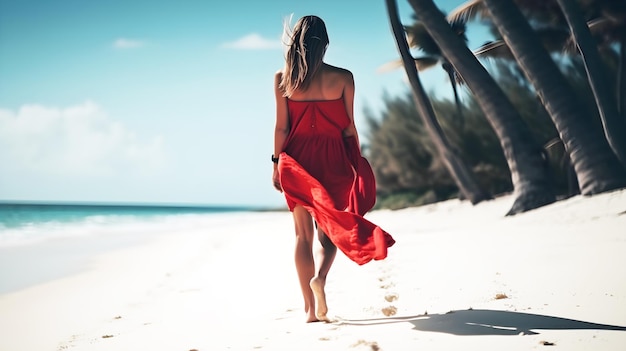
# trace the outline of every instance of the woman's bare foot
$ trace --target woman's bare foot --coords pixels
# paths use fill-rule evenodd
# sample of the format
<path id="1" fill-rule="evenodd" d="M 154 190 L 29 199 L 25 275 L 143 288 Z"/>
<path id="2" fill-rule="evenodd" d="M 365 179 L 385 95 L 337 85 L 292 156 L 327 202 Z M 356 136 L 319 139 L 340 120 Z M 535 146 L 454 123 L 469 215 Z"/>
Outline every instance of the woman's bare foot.
<path id="1" fill-rule="evenodd" d="M 307 311 L 307 316 L 306 323 L 308 323 L 319 322 L 320 320 L 318 319 L 313 311 Z"/>
<path id="2" fill-rule="evenodd" d="M 324 288 L 325 282 L 318 277 L 313 277 L 310 282 L 310 286 L 313 292 L 315 298 L 316 308 L 315 314 L 318 319 L 324 321 L 329 321 L 327 314 L 328 309 L 327 307 Z"/>

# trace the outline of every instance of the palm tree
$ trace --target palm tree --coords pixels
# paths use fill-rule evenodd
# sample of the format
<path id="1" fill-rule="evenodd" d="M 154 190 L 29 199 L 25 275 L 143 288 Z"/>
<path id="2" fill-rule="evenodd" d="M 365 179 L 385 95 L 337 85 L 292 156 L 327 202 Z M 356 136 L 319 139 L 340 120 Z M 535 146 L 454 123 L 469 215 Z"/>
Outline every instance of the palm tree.
<path id="1" fill-rule="evenodd" d="M 543 150 L 535 140 L 530 130 L 505 94 L 491 76 L 464 43 L 451 29 L 443 15 L 431 0 L 409 0 L 412 8 L 443 52 L 463 79 L 473 94 L 499 139 L 509 167 L 515 194 L 515 201 L 507 215 L 514 214 L 537 208 L 555 201 L 550 174 L 543 155 Z"/>
<path id="2" fill-rule="evenodd" d="M 570 0 L 553 0 L 549 1 L 519 0 L 518 5 L 535 21 L 534 29 L 538 37 L 548 51 L 556 53 L 567 53 L 574 55 L 580 53 L 586 70 L 589 83 L 596 102 L 596 107 L 603 125 L 603 130 L 611 148 L 624 166 L 626 166 L 626 138 L 623 132 L 626 128 L 626 121 L 620 117 L 620 108 L 616 101 L 620 94 L 614 95 L 607 81 L 608 76 L 595 39 L 583 16 L 583 8 L 574 1 Z M 620 36 L 611 28 L 619 25 L 620 19 L 623 29 L 626 18 L 626 6 L 616 8 L 607 4 L 615 4 L 614 1 L 589 0 L 584 3 L 584 12 L 591 17 L 598 16 L 588 25 L 593 26 L 596 37 L 606 42 L 613 42 Z M 463 5 L 452 11 L 449 17 L 449 21 L 468 20 L 475 16 L 488 17 L 488 12 L 481 0 L 474 0 Z M 503 39 L 487 43 L 475 51 L 476 56 L 508 58 L 514 60 L 513 56 Z M 605 53 L 607 45 L 603 44 Z M 608 51 L 612 52 L 613 48 Z"/>
<path id="3" fill-rule="evenodd" d="M 458 84 L 463 83 L 451 64 L 442 54 L 440 49 L 428 33 L 423 24 L 417 20 L 415 15 L 412 15 L 415 21 L 410 25 L 405 27 L 409 46 L 420 50 L 424 55 L 414 58 L 416 67 L 418 71 L 423 71 L 439 65 L 446 73 L 450 82 L 457 110 L 456 120 L 460 130 L 464 129 L 463 105 L 460 99 L 458 88 Z M 463 18 L 449 22 L 454 32 L 462 38 L 464 42 L 467 42 L 466 31 L 466 22 Z M 403 63 L 401 59 L 382 65 L 379 70 L 381 72 L 402 67 Z"/>
<path id="4" fill-rule="evenodd" d="M 427 132 L 422 118 L 414 118 L 419 115 L 410 91 L 405 94 L 392 97 L 387 96 L 383 98 L 385 106 L 381 112 L 381 116 L 375 116 L 367 111 L 365 116 L 368 126 L 368 158 L 376 175 L 377 190 L 383 202 L 399 198 L 410 199 L 419 203 L 423 196 L 431 192 L 436 195 L 438 199 L 446 199 L 459 190 L 442 161 L 437 150 Z"/>
<path id="5" fill-rule="evenodd" d="M 599 49 L 607 56 L 616 56 L 617 68 L 617 79 L 616 90 L 617 108 L 623 120 L 626 120 L 626 4 L 622 4 L 623 8 L 621 12 L 617 10 L 618 16 L 605 16 L 589 20 L 587 24 L 594 37 L 599 39 Z M 615 47 L 617 47 L 617 53 L 615 53 Z"/>
<path id="6" fill-rule="evenodd" d="M 626 1 L 620 0 L 585 0 L 576 2 L 575 6 L 587 22 L 587 26 L 596 42 L 598 50 L 606 57 L 615 58 L 617 68 L 616 91 L 611 100 L 617 100 L 617 109 L 622 119 L 626 121 Z M 551 12 L 552 23 L 554 27 L 571 27 L 568 18 L 567 10 L 561 4 L 554 0 L 543 1 L 552 5 L 546 10 L 542 13 Z M 535 17 L 542 12 L 534 0 L 518 0 L 518 6 L 529 9 L 528 13 Z M 569 39 L 569 46 L 574 50 L 567 50 L 574 55 L 578 53 L 577 46 L 582 43 Z M 578 21 L 579 30 L 585 30 L 583 25 Z M 591 45 L 586 43 L 587 51 Z"/>
<path id="7" fill-rule="evenodd" d="M 617 111 L 621 118 L 622 128 L 626 120 L 626 1 L 604 0 L 587 0 L 579 4 L 584 12 L 588 27 L 593 37 L 597 41 L 598 49 L 602 52 L 603 56 L 611 58 L 615 64 L 617 73 L 615 86 L 616 92 L 614 96 L 617 103 Z M 623 136 L 624 128 L 621 131 Z"/>
<path id="8" fill-rule="evenodd" d="M 604 132 L 607 140 L 610 146 L 623 165 L 626 166 L 626 140 L 623 134 L 626 130 L 624 122 L 619 116 L 615 97 L 611 93 L 609 87 L 606 83 L 607 74 L 603 63 L 597 48 L 597 44 L 592 36 L 580 9 L 574 1 L 570 0 L 556 0 L 564 14 L 577 47 L 580 52 L 584 63 L 588 78 L 604 128 Z"/>
<path id="9" fill-rule="evenodd" d="M 482 0 L 494 24 L 499 30 L 505 42 L 521 68 L 541 98 L 561 137 L 576 172 L 581 193 L 586 196 L 607 191 L 626 186 L 626 171 L 610 148 L 602 132 L 586 114 L 575 94 L 549 54 L 539 43 L 539 39 L 522 13 L 512 0 Z"/>
<path id="10" fill-rule="evenodd" d="M 404 30 L 399 18 L 396 1 L 394 0 L 386 0 L 392 30 L 409 80 L 411 85 L 414 99 L 420 115 L 423 118 L 425 126 L 443 161 L 461 192 L 473 205 L 483 200 L 490 199 L 490 196 L 480 189 L 474 179 L 471 173 L 450 144 L 444 134 L 437 120 L 432 106 L 420 81 L 418 72 L 415 66 L 414 60 L 410 53 Z"/>

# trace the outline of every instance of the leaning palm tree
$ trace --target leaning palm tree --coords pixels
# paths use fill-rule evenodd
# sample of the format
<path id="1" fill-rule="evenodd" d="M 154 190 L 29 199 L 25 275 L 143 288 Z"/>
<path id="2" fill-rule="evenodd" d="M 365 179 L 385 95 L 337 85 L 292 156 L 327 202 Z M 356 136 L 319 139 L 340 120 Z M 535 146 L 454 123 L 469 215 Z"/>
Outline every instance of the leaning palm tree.
<path id="1" fill-rule="evenodd" d="M 556 0 L 564 14 L 577 47 L 582 57 L 601 120 L 603 123 L 605 136 L 610 146 L 623 165 L 626 166 L 626 138 L 624 134 L 626 130 L 624 120 L 620 118 L 615 97 L 611 93 L 609 87 L 606 83 L 608 76 L 598 50 L 597 45 L 588 27 L 580 9 L 573 0 Z"/>
<path id="2" fill-rule="evenodd" d="M 409 0 L 414 12 L 419 15 L 420 20 L 459 74 L 473 94 L 499 139 L 509 167 L 515 194 L 515 200 L 512 207 L 508 213 L 510 215 L 537 208 L 555 201 L 555 196 L 552 188 L 551 175 L 545 161 L 542 148 L 535 140 L 529 128 L 506 95 L 461 39 L 456 36 L 441 12 L 431 0 Z"/>
<path id="3" fill-rule="evenodd" d="M 623 152 L 624 125 L 626 122 L 626 1 L 606 0 L 586 0 L 578 3 L 587 21 L 587 26 L 592 35 L 597 45 L 597 49 L 601 52 L 603 57 L 608 58 L 615 63 L 617 73 L 615 81 L 615 93 L 607 98 L 601 98 L 616 101 L 616 107 L 619 118 L 616 122 L 615 132 L 611 138 L 623 137 L 617 141 L 622 147 L 621 151 Z M 574 44 L 573 48 L 582 43 L 577 40 L 569 41 Z M 591 44 L 587 43 L 585 46 L 587 52 Z M 605 125 L 613 125 L 612 121 L 608 121 Z M 602 82 L 602 78 L 595 78 L 596 81 Z M 607 84 L 601 84 L 606 88 Z M 567 10 L 563 8 L 563 13 Z M 585 30 L 583 27 L 579 30 Z M 583 54 L 583 57 L 589 54 Z M 607 132 L 611 133 L 612 129 Z M 578 26 L 582 26 L 579 22 Z"/>
<path id="4" fill-rule="evenodd" d="M 414 21 L 411 25 L 405 26 L 409 46 L 412 48 L 417 48 L 423 55 L 414 58 L 415 64 L 418 71 L 423 71 L 439 65 L 447 74 L 452 90 L 457 111 L 456 117 L 458 126 L 462 131 L 464 127 L 463 105 L 460 99 L 458 88 L 459 83 L 462 83 L 460 77 L 446 58 L 425 28 L 423 24 L 417 20 L 415 15 L 413 15 Z M 467 42 L 466 31 L 466 20 L 462 18 L 449 22 L 453 31 L 462 38 L 464 42 Z M 393 69 L 399 68 L 403 66 L 403 61 L 401 59 L 387 63 L 380 67 L 379 71 L 384 72 Z"/>
<path id="5" fill-rule="evenodd" d="M 626 166 L 626 137 L 623 132 L 626 128 L 626 121 L 620 114 L 620 106 L 617 102 L 621 94 L 614 95 L 607 81 L 607 72 L 599 52 L 597 38 L 605 42 L 601 45 L 606 53 L 607 43 L 614 42 L 619 36 L 620 31 L 615 31 L 615 27 L 619 27 L 621 22 L 626 21 L 626 6 L 614 7 L 614 0 L 589 0 L 584 2 L 584 7 L 572 0 L 551 0 L 547 1 L 525 0 L 518 0 L 517 4 L 533 20 L 536 36 L 548 51 L 556 53 L 580 54 L 584 64 L 591 90 L 596 101 L 596 105 L 606 138 L 611 148 L 623 165 Z M 489 14 L 483 0 L 474 0 L 461 5 L 450 13 L 448 20 L 469 20 L 477 16 L 488 18 Z M 514 56 L 502 38 L 485 44 L 474 52 L 477 56 L 506 58 L 514 60 Z M 588 28 L 583 12 L 593 19 Z M 626 27 L 622 24 L 622 32 L 626 31 Z M 613 48 L 609 47 L 608 52 L 612 52 Z M 590 29 L 593 23 L 593 35 Z M 626 39 L 626 35 L 620 35 Z"/>
<path id="6" fill-rule="evenodd" d="M 606 0 L 586 0 L 578 2 L 587 20 L 587 24 L 593 36 L 597 41 L 598 47 L 605 56 L 614 56 L 619 67 L 616 94 L 619 109 L 622 117 L 626 119 L 626 1 Z M 552 42 L 546 46 L 548 50 L 555 52 L 566 52 L 574 55 L 578 52 L 567 30 L 567 22 L 556 0 L 516 0 L 516 4 L 536 24 L 541 25 L 534 28 L 542 40 L 553 38 Z M 451 22 L 458 19 L 469 21 L 476 18 L 480 18 L 484 20 L 489 20 L 489 14 L 481 0 L 469 0 L 450 12 L 448 18 Z M 496 40 L 493 44 L 497 47 L 502 45 L 506 46 L 502 40 Z M 547 39 L 544 30 L 553 31 Z M 564 45 L 565 41 L 569 41 L 569 45 Z M 551 35 L 560 32 L 556 37 Z"/>
<path id="7" fill-rule="evenodd" d="M 605 56 L 615 56 L 617 64 L 617 79 L 616 90 L 617 108 L 622 119 L 626 121 L 626 4 L 618 16 L 603 16 L 589 20 L 587 24 L 594 37 L 599 39 L 599 48 Z"/>
<path id="8" fill-rule="evenodd" d="M 457 154 L 446 138 L 435 116 L 434 110 L 422 85 L 412 56 L 411 56 L 404 29 L 400 21 L 395 0 L 386 0 L 392 30 L 410 83 L 412 88 L 413 96 L 419 113 L 423 120 L 430 137 L 437 149 L 443 161 L 461 192 L 473 204 L 491 198 L 488 194 L 480 189 L 468 168 Z"/>
<path id="9" fill-rule="evenodd" d="M 600 128 L 596 127 L 579 102 L 574 92 L 548 53 L 540 44 L 536 34 L 513 0 L 482 0 L 494 24 L 499 30 L 502 37 L 524 73 L 541 98 L 561 137 L 577 176 L 581 194 L 588 195 L 604 192 L 626 186 L 626 171 L 611 149 Z"/>
<path id="10" fill-rule="evenodd" d="M 620 0 L 585 0 L 576 2 L 575 6 L 586 20 L 588 28 L 596 42 L 598 48 L 605 57 L 615 58 L 617 69 L 616 90 L 613 100 L 617 100 L 617 107 L 622 119 L 626 120 L 626 1 Z M 551 8 L 548 12 L 555 12 L 554 5 L 558 4 L 557 13 L 552 15 L 553 20 L 552 24 L 556 27 L 571 27 L 566 13 L 568 9 L 564 8 L 562 3 L 554 0 L 550 0 Z M 570 52 L 578 53 L 579 40 L 569 40 Z M 518 0 L 517 4 L 526 8 L 530 5 L 536 6 L 536 0 Z M 530 9 L 529 13 L 534 17 L 538 15 L 537 9 Z M 578 21 L 578 30 L 585 30 L 583 25 Z M 584 46 L 589 47 L 591 43 Z"/>
<path id="11" fill-rule="evenodd" d="M 460 99 L 457 85 L 460 81 L 460 77 L 456 72 L 453 67 L 427 32 L 422 23 L 416 20 L 412 25 L 406 27 L 410 46 L 419 48 L 429 57 L 436 60 L 436 61 L 446 73 L 452 89 L 457 111 L 458 125 L 462 131 L 464 128 L 463 105 Z M 450 26 L 455 33 L 467 43 L 466 30 L 466 22 L 462 19 L 450 22 Z"/>

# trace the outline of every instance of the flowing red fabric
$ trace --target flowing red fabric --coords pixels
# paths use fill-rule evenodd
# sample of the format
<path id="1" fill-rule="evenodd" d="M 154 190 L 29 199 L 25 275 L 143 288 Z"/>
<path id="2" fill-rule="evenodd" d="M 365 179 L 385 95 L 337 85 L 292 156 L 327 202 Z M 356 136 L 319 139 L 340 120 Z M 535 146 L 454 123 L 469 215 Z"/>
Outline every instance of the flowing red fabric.
<path id="1" fill-rule="evenodd" d="M 375 224 L 366 219 L 362 216 L 373 207 L 376 199 L 375 179 L 370 164 L 361 154 L 356 138 L 343 138 L 342 131 L 350 124 L 343 99 L 326 101 L 288 101 L 291 130 L 279 159 L 278 167 L 281 185 L 290 210 L 297 205 L 303 206 L 313 217 L 319 226 L 336 246 L 349 258 L 360 265 L 387 257 L 387 248 L 396 243 L 391 235 Z"/>

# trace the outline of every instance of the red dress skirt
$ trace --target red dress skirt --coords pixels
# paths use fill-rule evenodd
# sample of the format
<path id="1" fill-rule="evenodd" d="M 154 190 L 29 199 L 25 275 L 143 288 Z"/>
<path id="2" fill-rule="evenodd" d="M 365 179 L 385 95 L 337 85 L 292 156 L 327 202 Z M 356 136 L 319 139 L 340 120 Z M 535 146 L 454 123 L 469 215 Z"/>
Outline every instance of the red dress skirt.
<path id="1" fill-rule="evenodd" d="M 350 125 L 350 120 L 345 108 L 344 99 L 334 100 L 306 101 L 287 100 L 290 125 L 290 131 L 279 159 L 279 167 L 280 180 L 289 209 L 292 211 L 297 204 L 308 210 L 319 226 L 336 246 L 353 261 L 359 264 L 364 264 L 372 260 L 384 259 L 387 255 L 387 248 L 395 243 L 391 235 L 362 216 L 374 206 L 376 196 L 374 175 L 367 160 L 361 156 L 359 147 L 354 137 L 344 138 L 341 132 Z"/>

